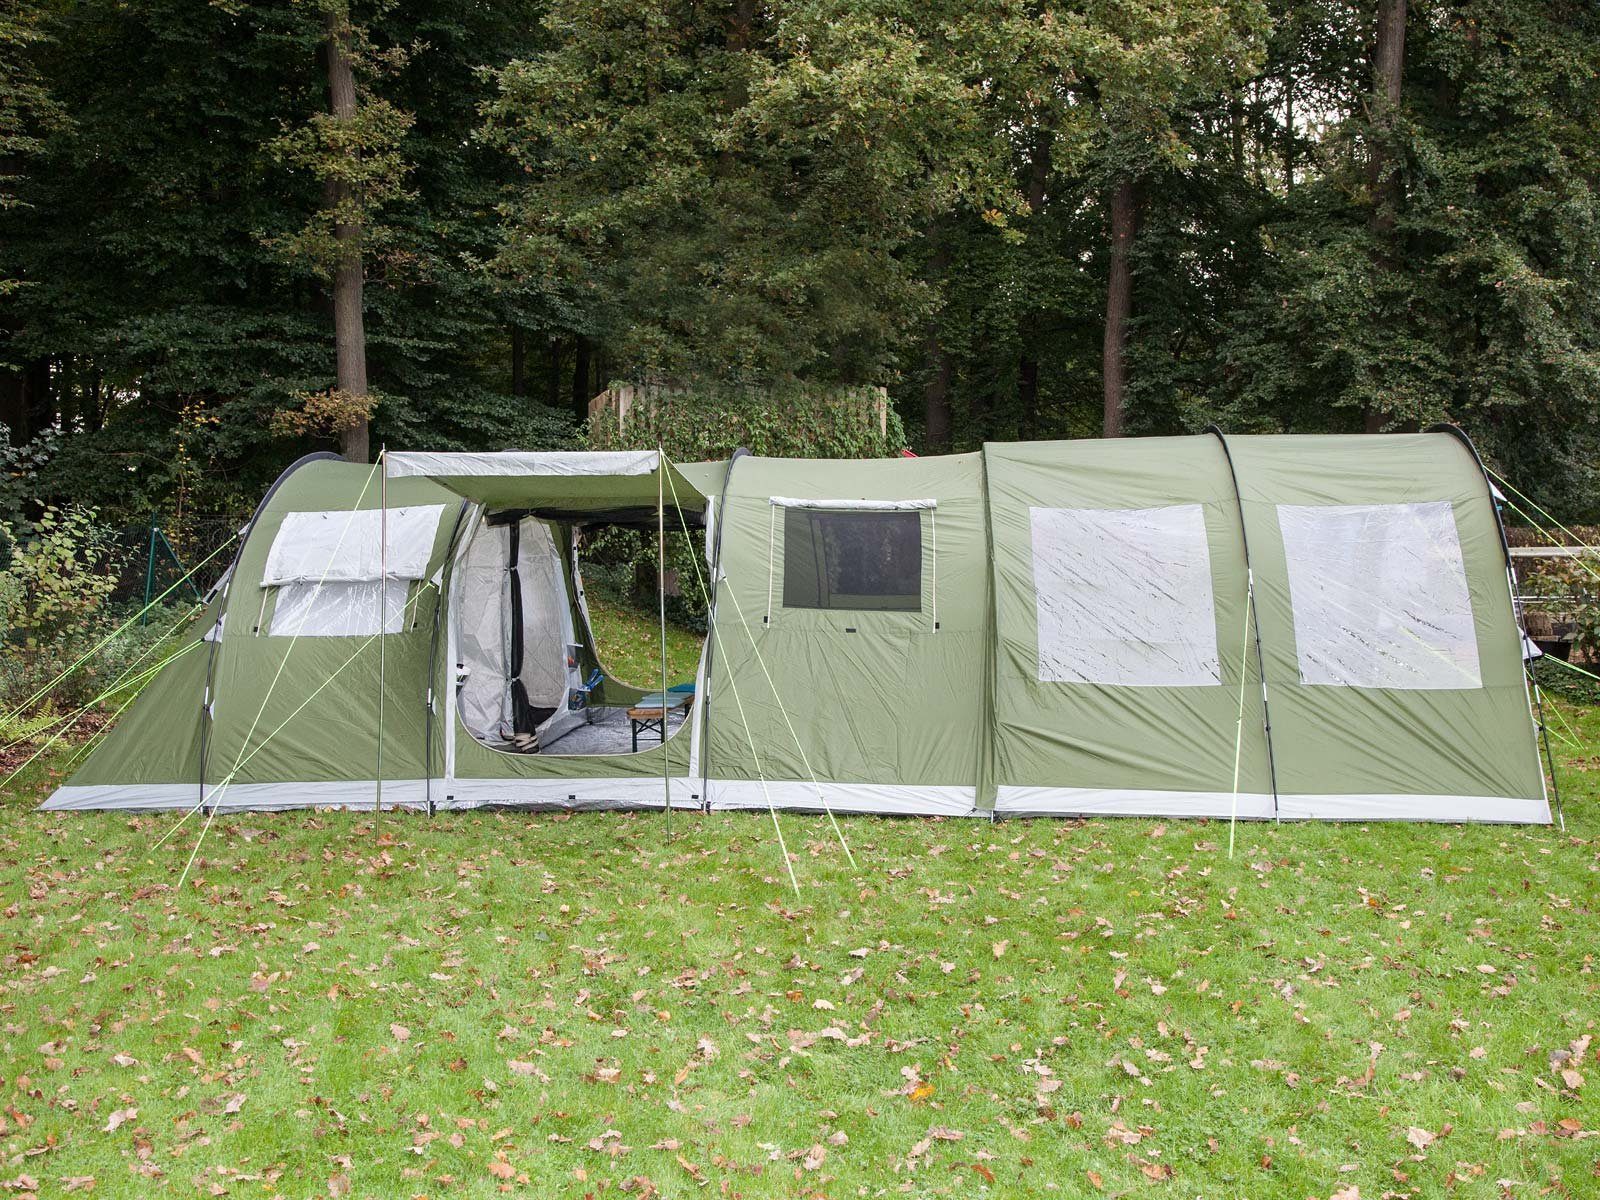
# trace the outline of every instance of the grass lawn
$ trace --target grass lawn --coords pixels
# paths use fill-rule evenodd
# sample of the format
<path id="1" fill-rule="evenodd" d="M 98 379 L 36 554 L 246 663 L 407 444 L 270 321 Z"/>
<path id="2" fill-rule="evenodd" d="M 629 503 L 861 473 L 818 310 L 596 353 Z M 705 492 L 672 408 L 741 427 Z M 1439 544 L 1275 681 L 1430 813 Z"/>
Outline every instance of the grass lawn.
<path id="1" fill-rule="evenodd" d="M 613 678 L 647 690 L 659 690 L 661 678 L 661 639 L 658 619 L 642 616 L 607 597 L 597 588 L 591 588 L 587 596 L 591 624 L 600 658 Z M 694 680 L 703 638 L 669 622 L 667 629 L 667 665 L 669 685 Z"/>
<path id="2" fill-rule="evenodd" d="M 46 770 L 3 801 L 0 1008 L 0 1194 L 128 1196 L 778 1196 L 1519 1197 L 1600 1195 L 1600 918 L 1600 709 L 1564 708 L 1577 739 L 1563 748 L 1568 828 L 1244 824 L 1233 861 L 1217 822 L 846 820 L 853 869 L 823 819 L 782 818 L 803 895 L 792 894 L 767 815 L 677 816 L 669 843 L 659 816 L 240 814 L 215 821 L 182 895 L 174 887 L 195 843 L 194 821 L 153 852 L 177 817 L 32 812 Z"/>

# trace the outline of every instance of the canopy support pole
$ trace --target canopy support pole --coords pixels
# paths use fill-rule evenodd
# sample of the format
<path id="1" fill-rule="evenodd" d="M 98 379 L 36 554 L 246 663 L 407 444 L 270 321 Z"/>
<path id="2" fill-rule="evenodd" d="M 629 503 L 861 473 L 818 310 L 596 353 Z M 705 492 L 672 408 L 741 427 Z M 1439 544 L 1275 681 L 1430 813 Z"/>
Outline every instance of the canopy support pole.
<path id="1" fill-rule="evenodd" d="M 471 505 L 470 501 L 462 500 L 447 546 L 446 555 L 439 571 L 439 587 L 435 602 L 431 630 L 427 674 L 424 687 L 425 719 L 424 757 L 425 761 L 425 802 L 429 818 L 435 815 L 435 804 L 431 789 L 433 774 L 433 736 L 435 725 L 435 698 L 434 683 L 439 673 L 439 637 L 446 596 L 444 581 L 446 571 L 452 568 L 465 517 Z M 447 678 L 441 693 L 447 705 L 452 697 L 453 690 Z M 419 585 L 418 594 L 423 590 Z"/>
<path id="2" fill-rule="evenodd" d="M 1269 783 L 1272 791 L 1274 820 L 1279 820 L 1279 797 L 1265 667 L 1253 578 L 1253 570 L 1248 539 L 1248 530 L 1238 478 L 1226 436 L 1218 425 L 1212 424 L 1205 430 L 1217 438 L 1224 454 L 1236 500 L 1246 572 L 1247 596 L 1246 600 L 1248 617 L 1253 634 L 1262 707 L 1262 720 L 1269 772 Z"/>
<path id="3" fill-rule="evenodd" d="M 720 576 L 720 553 L 725 525 L 728 490 L 732 472 L 739 458 L 750 455 L 748 449 L 740 445 L 730 455 L 714 515 L 715 531 L 709 568 L 709 586 L 705 588 L 706 614 L 708 636 L 704 653 L 704 671 L 705 695 L 696 694 L 695 703 L 701 724 L 703 752 L 701 756 L 702 786 L 702 801 L 708 810 L 710 801 L 709 788 L 709 721 L 714 663 L 717 639 L 710 635 L 716 626 L 715 605 Z M 685 524 L 680 505 L 679 510 L 680 522 Z"/>
<path id="4" fill-rule="evenodd" d="M 388 468 L 386 446 L 382 446 L 378 456 L 380 467 L 380 507 L 379 636 L 379 687 L 375 758 L 375 813 L 382 812 L 383 747 L 386 689 L 386 638 L 387 616 L 387 486 Z"/>
<path id="5" fill-rule="evenodd" d="M 663 779 L 666 833 L 669 840 L 671 836 L 671 755 L 667 745 L 667 710 L 668 665 L 665 608 L 665 531 L 664 510 L 666 459 L 663 449 L 658 444 L 658 495 L 657 518 L 658 544 L 658 600 L 661 678 L 661 746 L 663 753 Z"/>

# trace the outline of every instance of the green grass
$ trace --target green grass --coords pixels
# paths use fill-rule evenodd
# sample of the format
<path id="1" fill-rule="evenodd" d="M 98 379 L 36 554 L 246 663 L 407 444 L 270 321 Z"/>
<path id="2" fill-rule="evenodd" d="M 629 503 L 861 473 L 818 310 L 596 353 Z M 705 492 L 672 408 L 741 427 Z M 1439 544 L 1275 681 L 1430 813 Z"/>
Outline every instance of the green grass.
<path id="1" fill-rule="evenodd" d="M 1600 981 L 1594 962 L 1600 939 L 1600 710 L 1563 706 L 1575 744 L 1561 743 L 1568 828 L 1245 824 L 1230 862 L 1225 824 L 1187 821 L 1010 822 L 848 819 L 853 869 L 823 819 L 782 818 L 802 896 L 791 893 L 768 815 L 677 816 L 669 842 L 659 815 L 288 814 L 223 816 L 208 831 L 183 894 L 174 888 L 195 843 L 197 820 L 152 852 L 177 816 L 31 812 L 53 768 L 35 771 L 6 801 L 0 839 L 0 1149 L 6 1194 L 61 1194 L 73 1178 L 96 1180 L 94 1195 L 373 1196 L 1029 1196 L 1318 1197 L 1582 1197 L 1600 1193 Z"/>
<path id="2" fill-rule="evenodd" d="M 642 614 L 610 598 L 597 588 L 591 588 L 587 596 L 591 626 L 598 654 L 612 678 L 648 690 L 659 690 L 661 675 L 661 642 L 659 620 L 655 614 Z M 694 680 L 703 638 L 668 621 L 667 630 L 667 666 L 669 685 Z"/>

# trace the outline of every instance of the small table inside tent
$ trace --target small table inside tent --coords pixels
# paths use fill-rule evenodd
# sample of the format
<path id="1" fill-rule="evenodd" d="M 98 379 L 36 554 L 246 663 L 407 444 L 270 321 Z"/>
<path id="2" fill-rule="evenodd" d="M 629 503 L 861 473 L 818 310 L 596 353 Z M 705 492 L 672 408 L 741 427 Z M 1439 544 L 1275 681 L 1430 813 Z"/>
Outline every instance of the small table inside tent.
<path id="1" fill-rule="evenodd" d="M 666 724 L 668 713 L 688 706 L 695 696 L 692 691 L 670 691 L 664 694 L 657 692 L 644 695 L 627 713 L 631 727 L 633 753 L 637 753 L 639 737 L 642 732 L 656 732 L 663 743 L 666 739 Z"/>

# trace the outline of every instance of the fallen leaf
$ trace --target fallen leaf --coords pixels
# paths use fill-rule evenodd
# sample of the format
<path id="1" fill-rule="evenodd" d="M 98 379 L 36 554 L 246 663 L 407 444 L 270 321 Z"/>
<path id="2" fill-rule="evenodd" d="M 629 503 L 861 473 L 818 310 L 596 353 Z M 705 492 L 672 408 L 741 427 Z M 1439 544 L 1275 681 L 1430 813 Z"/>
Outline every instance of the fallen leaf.
<path id="1" fill-rule="evenodd" d="M 404 1043 L 410 1040 L 411 1032 L 406 1026 L 396 1023 L 391 1023 L 390 1030 L 392 1036 L 396 1041 Z"/>
<path id="2" fill-rule="evenodd" d="M 1408 1128 L 1406 1135 L 1406 1140 L 1420 1151 L 1424 1151 L 1437 1139 L 1435 1134 L 1423 1128 L 1413 1126 Z"/>
<path id="3" fill-rule="evenodd" d="M 993 943 L 991 948 L 994 958 L 998 959 L 1004 957 L 1008 950 L 1011 944 L 1009 940 L 1003 940 Z"/>
<path id="4" fill-rule="evenodd" d="M 130 1107 L 115 1110 L 109 1114 L 108 1120 L 104 1128 L 104 1132 L 113 1132 L 126 1122 L 136 1117 L 138 1112 L 137 1108 Z"/>

